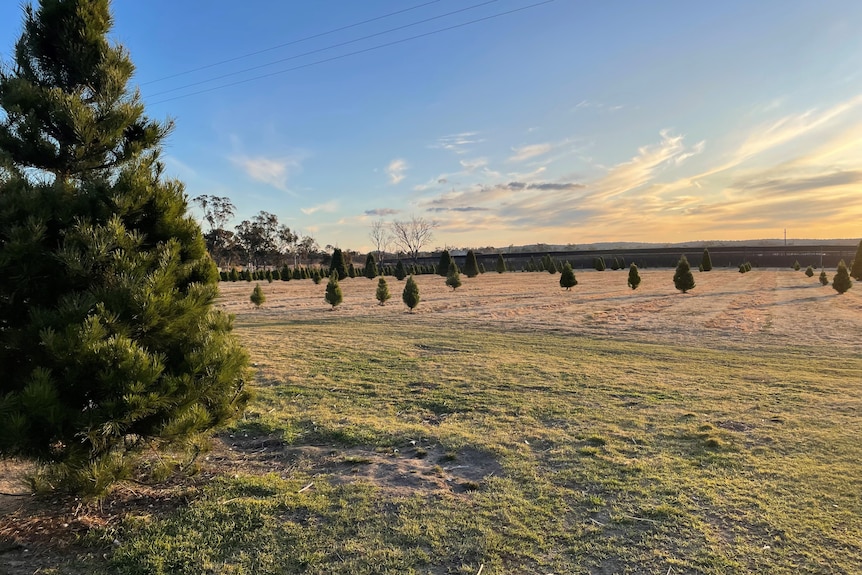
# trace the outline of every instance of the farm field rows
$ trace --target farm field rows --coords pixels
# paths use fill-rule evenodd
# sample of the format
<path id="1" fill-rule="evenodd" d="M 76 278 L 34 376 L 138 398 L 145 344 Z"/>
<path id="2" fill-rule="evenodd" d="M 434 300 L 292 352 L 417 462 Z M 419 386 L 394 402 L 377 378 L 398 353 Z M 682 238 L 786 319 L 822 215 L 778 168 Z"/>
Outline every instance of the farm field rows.
<path id="1" fill-rule="evenodd" d="M 388 278 L 393 299 L 381 308 L 374 299 L 375 282 L 360 277 L 343 281 L 344 303 L 334 312 L 323 300 L 324 286 L 309 281 L 262 284 L 268 301 L 258 310 L 248 300 L 254 283 L 223 283 L 221 306 L 237 315 L 237 330 L 256 364 L 256 399 L 245 417 L 218 438 L 193 481 L 158 488 L 130 487 L 95 508 L 56 521 L 89 521 L 94 528 L 60 554 L 43 551 L 40 562 L 57 573 L 96 571 L 108 573 L 647 573 L 856 573 L 862 571 L 862 445 L 862 353 L 862 293 L 837 294 L 800 272 L 769 270 L 696 272 L 697 287 L 685 296 L 673 290 L 672 270 L 644 270 L 642 287 L 633 293 L 625 284 L 625 272 L 576 272 L 580 285 L 565 293 L 549 273 L 484 274 L 452 293 L 438 276 L 417 276 L 422 300 L 413 314 L 400 301 L 401 282 Z M 2 554 L 0 572 L 21 559 L 21 554 Z M 6 514 L 14 522 L 34 511 L 25 505 Z M 152 504 L 122 506 L 132 493 Z"/>

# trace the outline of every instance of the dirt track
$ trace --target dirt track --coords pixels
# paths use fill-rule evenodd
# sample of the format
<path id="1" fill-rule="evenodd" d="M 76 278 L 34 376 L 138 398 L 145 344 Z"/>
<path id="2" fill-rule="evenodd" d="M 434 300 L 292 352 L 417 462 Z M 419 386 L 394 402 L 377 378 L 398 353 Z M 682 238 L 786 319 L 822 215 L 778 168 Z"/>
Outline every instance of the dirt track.
<path id="1" fill-rule="evenodd" d="M 810 279 L 798 270 L 756 270 L 742 275 L 735 270 L 714 270 L 708 273 L 694 272 L 697 287 L 685 295 L 677 291 L 672 284 L 673 270 L 641 270 L 642 285 L 634 292 L 626 286 L 627 271 L 576 270 L 578 285 L 568 292 L 559 287 L 559 276 L 546 273 L 487 273 L 471 280 L 462 275 L 463 286 L 454 291 L 444 285 L 445 278 L 430 275 L 416 276 L 422 298 L 410 321 L 489 323 L 514 329 L 560 332 L 697 346 L 711 345 L 732 346 L 789 345 L 816 346 L 856 353 L 862 352 L 862 284 L 839 296 L 830 286 L 821 286 L 816 275 Z M 400 298 L 404 283 L 387 277 L 392 299 L 382 308 L 375 301 L 376 282 L 365 278 L 349 278 L 340 282 L 345 300 L 334 312 L 324 300 L 325 284 L 314 285 L 310 280 L 262 283 L 268 301 L 257 311 L 248 299 L 254 285 L 244 282 L 221 284 L 223 296 L 219 304 L 244 322 L 291 319 L 308 321 L 317 318 L 370 316 L 388 318 L 400 323 L 408 313 Z"/>

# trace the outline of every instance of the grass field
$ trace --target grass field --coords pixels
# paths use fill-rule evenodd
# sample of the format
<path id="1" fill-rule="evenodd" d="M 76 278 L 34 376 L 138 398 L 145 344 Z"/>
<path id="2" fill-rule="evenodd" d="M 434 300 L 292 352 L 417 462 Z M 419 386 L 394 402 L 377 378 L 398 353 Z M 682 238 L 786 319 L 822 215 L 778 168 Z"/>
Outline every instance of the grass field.
<path id="1" fill-rule="evenodd" d="M 277 286 L 264 310 L 250 310 L 245 286 L 226 286 L 224 306 L 238 314 L 237 328 L 257 367 L 257 398 L 243 420 L 221 436 L 195 481 L 145 492 L 157 504 L 132 506 L 88 530 L 69 552 L 80 556 L 64 565 L 45 562 L 46 572 L 84 569 L 122 573 L 401 573 L 662 573 L 862 573 L 862 418 L 862 363 L 857 344 L 822 330 L 823 318 L 836 317 L 851 339 L 862 325 L 858 294 L 835 295 L 830 288 L 811 288 L 791 272 L 754 272 L 743 277 L 726 272 L 698 276 L 700 292 L 684 296 L 656 286 L 635 294 L 600 284 L 613 274 L 586 276 L 567 300 L 554 307 L 561 291 L 524 297 L 522 281 L 555 281 L 536 274 L 486 275 L 464 292 L 435 291 L 427 277 L 419 310 L 409 315 L 399 303 L 399 283 L 392 281 L 393 303 L 383 309 L 349 298 L 350 283 L 368 280 L 345 282 L 345 311 L 328 312 L 322 302 L 323 285 L 295 282 Z M 305 290 L 317 290 L 320 300 L 310 308 L 299 306 Z M 645 273 L 645 287 L 668 271 Z M 721 319 L 743 317 L 752 330 Z M 742 281 L 766 287 L 747 293 Z"/>

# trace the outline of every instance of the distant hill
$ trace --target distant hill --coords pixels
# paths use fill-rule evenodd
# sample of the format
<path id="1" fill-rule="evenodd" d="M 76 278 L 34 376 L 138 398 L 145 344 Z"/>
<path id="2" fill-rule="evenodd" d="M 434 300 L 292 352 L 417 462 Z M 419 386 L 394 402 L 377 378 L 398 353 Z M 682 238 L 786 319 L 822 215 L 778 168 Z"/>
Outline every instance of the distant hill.
<path id="1" fill-rule="evenodd" d="M 536 244 L 520 246 L 510 246 L 506 248 L 497 248 L 492 251 L 511 253 L 523 253 L 573 251 L 593 251 L 662 248 L 679 248 L 684 249 L 722 247 L 780 247 L 785 245 L 784 239 L 754 239 L 752 240 L 706 240 L 672 243 L 640 242 L 603 242 L 580 244 Z M 796 245 L 805 246 L 856 246 L 861 239 L 805 239 L 795 238 L 787 240 L 787 247 Z M 484 248 L 478 251 L 488 254 L 489 248 Z"/>

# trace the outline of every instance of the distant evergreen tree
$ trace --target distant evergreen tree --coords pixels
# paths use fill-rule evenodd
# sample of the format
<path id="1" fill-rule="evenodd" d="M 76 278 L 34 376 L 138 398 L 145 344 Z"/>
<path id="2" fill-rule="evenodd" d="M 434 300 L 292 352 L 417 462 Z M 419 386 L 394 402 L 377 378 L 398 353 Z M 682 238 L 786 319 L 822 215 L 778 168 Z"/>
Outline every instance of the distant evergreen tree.
<path id="1" fill-rule="evenodd" d="M 614 257 L 611 263 L 611 270 L 616 271 L 620 269 L 619 261 L 617 257 Z"/>
<path id="2" fill-rule="evenodd" d="M 813 267 L 809 265 L 806 269 L 805 274 L 808 278 L 813 277 L 814 273 Z"/>
<path id="3" fill-rule="evenodd" d="M 243 271 L 243 277 L 245 281 L 249 282 L 253 281 L 253 276 L 251 271 L 247 269 Z"/>
<path id="4" fill-rule="evenodd" d="M 739 263 L 739 273 L 745 273 L 748 271 L 747 267 L 745 263 L 741 263 L 740 265 Z"/>
<path id="5" fill-rule="evenodd" d="M 294 267 L 292 273 L 292 278 L 295 280 L 299 280 L 304 279 L 302 271 L 300 267 Z"/>
<path id="6" fill-rule="evenodd" d="M 323 276 L 322 272 L 318 268 L 314 268 L 311 274 L 311 278 L 313 282 L 317 285 L 321 283 Z M 336 276 L 337 276 L 337 271 L 333 270 Z"/>
<path id="7" fill-rule="evenodd" d="M 700 265 L 701 271 L 707 272 L 711 271 L 713 267 L 712 265 L 711 258 L 709 252 L 706 247 L 703 252 L 702 261 Z"/>
<path id="8" fill-rule="evenodd" d="M 369 279 L 373 279 L 380 275 L 373 253 L 369 253 L 366 258 L 366 261 L 363 275 Z"/>
<path id="9" fill-rule="evenodd" d="M 745 262 L 746 271 L 748 272 L 752 271 L 752 264 L 749 262 Z"/>
<path id="10" fill-rule="evenodd" d="M 331 305 L 333 310 L 342 303 L 343 299 L 342 291 L 341 290 L 338 279 L 338 273 L 337 269 L 333 269 L 326 287 L 325 294 L 325 301 Z"/>
<path id="11" fill-rule="evenodd" d="M 565 290 L 570 291 L 572 287 L 576 286 L 578 283 L 573 270 L 570 264 L 566 262 L 562 270 L 561 275 L 559 282 L 561 287 L 567 289 Z"/>
<path id="12" fill-rule="evenodd" d="M 838 265 L 836 273 L 833 278 L 832 283 L 832 287 L 840 294 L 842 294 L 849 290 L 852 286 L 852 282 L 844 260 L 841 260 Z"/>
<path id="13" fill-rule="evenodd" d="M 266 270 L 264 277 L 268 283 L 272 283 L 274 279 L 273 275 L 271 270 Z"/>
<path id="14" fill-rule="evenodd" d="M 395 267 L 394 274 L 396 279 L 400 281 L 405 279 L 407 276 L 407 272 L 403 263 L 400 259 Z"/>
<path id="15" fill-rule="evenodd" d="M 504 255 L 499 253 L 496 265 L 496 271 L 501 274 L 507 272 L 507 267 L 506 262 L 503 256 Z"/>
<path id="16" fill-rule="evenodd" d="M 450 264 L 452 260 L 448 250 L 443 250 L 443 252 L 441 253 L 439 262 L 437 266 L 437 271 L 438 275 L 445 277 L 447 276 Z"/>
<path id="17" fill-rule="evenodd" d="M 478 263 L 474 252 L 471 250 L 467 252 L 463 272 L 468 278 L 472 278 L 477 276 L 480 272 Z"/>
<path id="18" fill-rule="evenodd" d="M 250 301 L 258 308 L 266 301 L 266 298 L 260 285 L 261 284 L 256 284 L 254 289 L 250 297 Z"/>
<path id="19" fill-rule="evenodd" d="M 482 274 L 486 273 L 486 269 L 484 264 L 483 262 L 479 264 L 479 270 L 480 274 Z"/>
<path id="20" fill-rule="evenodd" d="M 601 257 L 598 257 L 594 258 L 594 269 L 597 271 L 605 271 L 606 269 L 606 265 L 603 257 L 599 256 Z"/>
<path id="21" fill-rule="evenodd" d="M 862 240 L 860 240 L 855 256 L 851 263 L 850 272 L 850 276 L 858 281 L 862 281 Z"/>
<path id="22" fill-rule="evenodd" d="M 641 282 L 641 276 L 640 278 L 638 267 L 633 262 L 629 268 L 629 272 L 627 284 L 632 290 L 636 290 L 639 286 Z"/>
<path id="23" fill-rule="evenodd" d="M 825 286 L 829 284 L 829 281 L 827 275 L 825 271 L 821 271 L 820 275 L 819 276 L 819 280 L 822 286 Z"/>
<path id="24" fill-rule="evenodd" d="M 378 301 L 380 306 L 383 306 L 391 297 L 388 287 L 388 285 L 384 277 L 380 276 L 378 280 L 378 283 L 375 296 Z"/>
<path id="25" fill-rule="evenodd" d="M 677 289 L 685 293 L 695 287 L 695 281 L 691 271 L 689 263 L 686 257 L 683 255 L 680 259 L 673 277 L 674 284 Z"/>
<path id="26" fill-rule="evenodd" d="M 333 271 L 337 271 L 339 280 L 343 280 L 349 276 L 348 266 L 341 248 L 334 248 L 331 260 L 330 267 L 326 276 L 331 276 Z"/>
<path id="27" fill-rule="evenodd" d="M 449 272 L 446 279 L 446 285 L 452 288 L 453 291 L 462 285 L 459 269 L 454 261 L 450 262 Z"/>
<path id="28" fill-rule="evenodd" d="M 348 267 L 348 276 L 351 278 L 355 278 L 357 275 L 356 269 L 353 263 L 351 262 Z"/>
<path id="29" fill-rule="evenodd" d="M 800 264 L 797 259 L 797 261 L 795 261 L 792 267 L 795 271 L 799 271 L 801 269 L 801 265 Z"/>
<path id="30" fill-rule="evenodd" d="M 238 271 L 234 268 L 233 267 L 229 273 L 229 279 L 232 283 L 233 282 L 239 281 L 240 277 Z"/>
<path id="31" fill-rule="evenodd" d="M 292 272 L 290 268 L 285 264 L 282 268 L 280 274 L 280 279 L 283 281 L 288 281 L 292 279 Z"/>
<path id="32" fill-rule="evenodd" d="M 402 300 L 412 313 L 413 309 L 418 306 L 420 299 L 419 289 L 412 275 L 407 280 L 402 295 Z"/>

